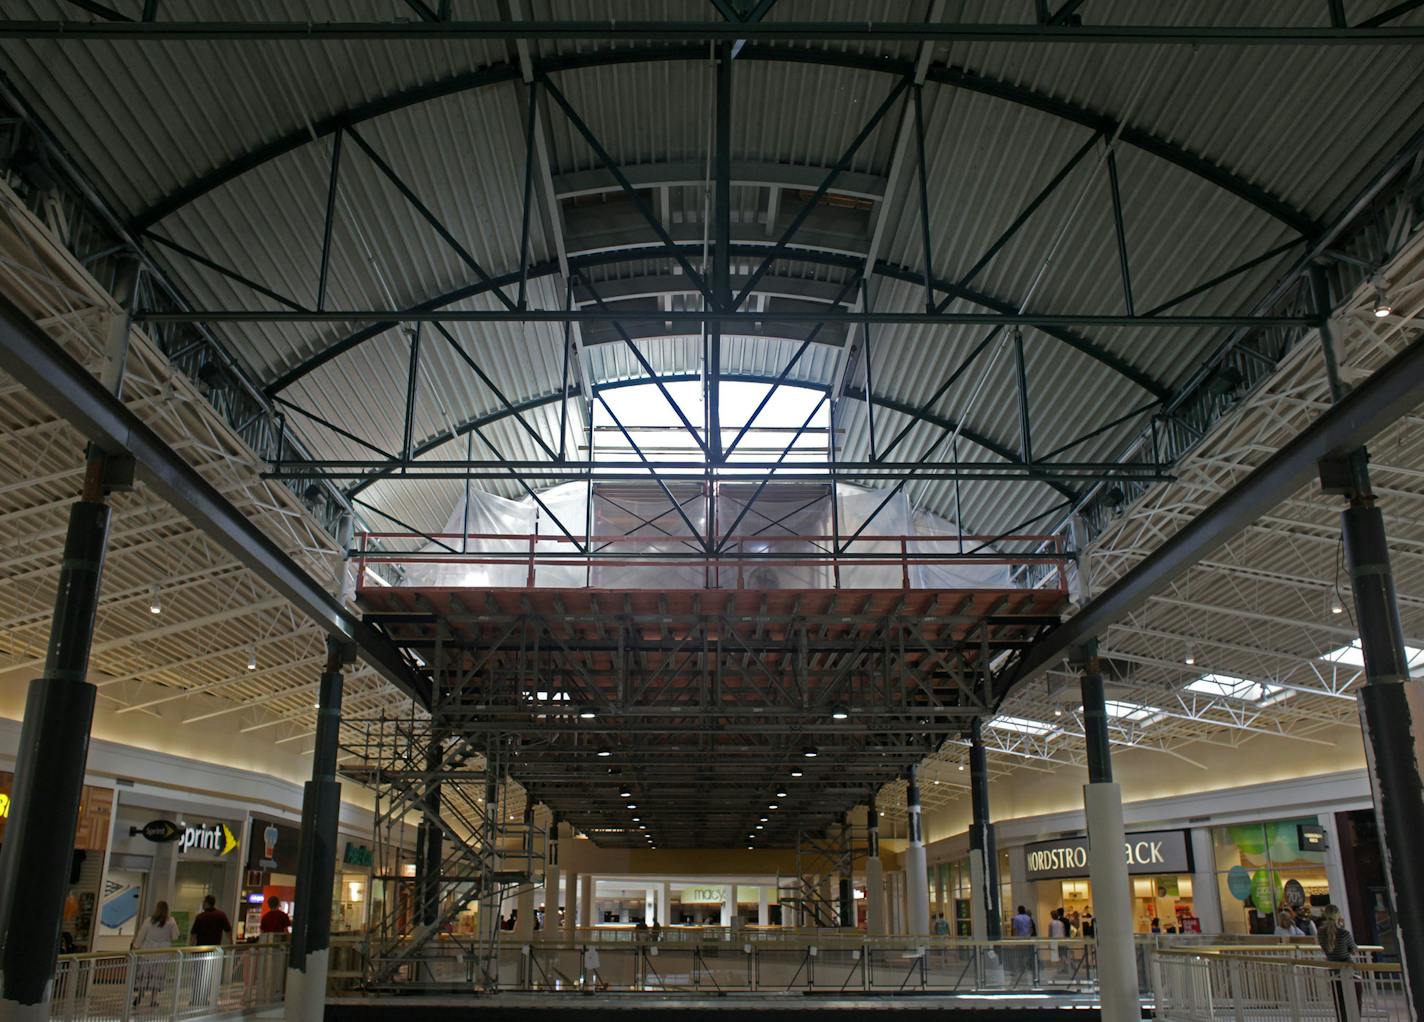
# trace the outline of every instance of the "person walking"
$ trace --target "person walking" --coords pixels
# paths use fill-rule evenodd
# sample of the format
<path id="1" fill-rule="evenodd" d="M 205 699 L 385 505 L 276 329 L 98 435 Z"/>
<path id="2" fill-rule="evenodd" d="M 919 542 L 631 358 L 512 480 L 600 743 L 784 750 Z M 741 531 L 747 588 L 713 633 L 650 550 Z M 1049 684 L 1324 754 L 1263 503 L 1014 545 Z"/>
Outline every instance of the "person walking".
<path id="1" fill-rule="evenodd" d="M 1317 935 L 1317 939 L 1327 961 L 1337 964 L 1337 971 L 1331 982 L 1337 1018 L 1341 1022 L 1348 1018 L 1345 988 L 1346 982 L 1353 988 L 1357 1009 L 1362 1005 L 1363 993 L 1362 987 L 1355 980 L 1352 972 L 1347 974 L 1345 970 L 1352 963 L 1357 947 L 1354 937 L 1344 925 L 1341 910 L 1331 903 L 1324 909 Z"/>
<path id="2" fill-rule="evenodd" d="M 195 917 L 190 928 L 190 943 L 195 946 L 211 946 L 219 950 L 206 953 L 201 960 L 194 958 L 189 960 L 192 971 L 192 1004 L 211 1004 L 213 988 L 218 984 L 221 975 L 224 956 L 221 946 L 232 933 L 232 926 L 227 914 L 216 906 L 216 897 L 207 894 L 202 903 L 202 909 Z"/>
<path id="3" fill-rule="evenodd" d="M 135 951 L 153 950 L 172 947 L 178 940 L 179 934 L 177 923 L 169 913 L 169 907 L 166 901 L 161 900 L 156 903 L 153 914 L 142 924 L 130 945 Z M 137 969 L 135 980 L 135 994 L 131 1005 L 137 1008 L 145 990 L 150 994 L 150 1005 L 157 1006 L 158 995 L 164 984 L 165 972 L 165 963 L 154 956 L 146 956 Z"/>
<path id="4" fill-rule="evenodd" d="M 273 895 L 267 899 L 268 911 L 263 914 L 259 923 L 259 932 L 264 935 L 278 935 L 291 933 L 291 918 L 281 907 L 282 903 L 279 897 Z"/>

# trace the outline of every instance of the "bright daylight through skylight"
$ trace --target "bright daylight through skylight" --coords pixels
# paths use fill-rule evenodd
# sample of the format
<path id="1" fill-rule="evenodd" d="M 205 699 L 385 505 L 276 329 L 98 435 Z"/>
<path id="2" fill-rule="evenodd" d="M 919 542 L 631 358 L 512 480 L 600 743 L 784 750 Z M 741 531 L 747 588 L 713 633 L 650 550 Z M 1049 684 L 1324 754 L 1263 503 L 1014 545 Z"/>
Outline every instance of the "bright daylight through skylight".
<path id="1" fill-rule="evenodd" d="M 1356 638 L 1348 645 L 1342 646 L 1323 654 L 1320 659 L 1333 663 L 1359 668 L 1363 668 L 1364 662 L 1360 639 Z M 1411 676 L 1417 677 L 1424 676 L 1424 649 L 1406 645 L 1404 649 Z"/>
<path id="2" fill-rule="evenodd" d="M 1250 702 L 1260 702 L 1266 699 L 1282 698 L 1289 693 L 1284 688 L 1225 674 L 1206 674 L 1185 686 L 1188 690 L 1209 695 L 1230 698 Z"/>
<path id="3" fill-rule="evenodd" d="M 996 729 L 1037 736 L 1052 736 L 1058 734 L 1058 730 L 1051 725 L 1030 719 L 1004 715 L 993 718 L 988 722 L 988 726 Z"/>
<path id="4" fill-rule="evenodd" d="M 730 462 L 775 463 L 791 447 L 782 464 L 823 464 L 828 458 L 828 405 L 820 391 L 785 385 L 774 390 L 767 384 L 731 381 L 721 383 L 719 409 L 722 448 Z M 704 462 L 703 444 L 708 433 L 701 382 L 681 381 L 663 385 L 682 413 L 681 417 L 655 383 L 605 389 L 594 406 L 595 461 L 641 461 L 629 438 L 650 462 Z"/>

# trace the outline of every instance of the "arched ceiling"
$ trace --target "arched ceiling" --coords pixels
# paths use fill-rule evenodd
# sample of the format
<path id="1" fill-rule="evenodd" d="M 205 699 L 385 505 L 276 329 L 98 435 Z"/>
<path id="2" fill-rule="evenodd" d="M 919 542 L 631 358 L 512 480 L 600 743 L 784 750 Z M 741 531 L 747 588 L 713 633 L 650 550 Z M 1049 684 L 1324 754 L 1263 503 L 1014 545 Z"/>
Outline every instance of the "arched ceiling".
<path id="1" fill-rule="evenodd" d="M 730 63 L 728 282 L 754 312 L 806 312 L 805 323 L 742 324 L 722 342 L 722 378 L 793 381 L 832 393 L 846 460 L 951 459 L 1019 466 L 1033 459 L 1022 424 L 1028 418 L 1036 460 L 1111 461 L 1225 337 L 1221 327 L 1026 326 L 1019 372 L 1007 329 L 963 324 L 818 324 L 814 314 L 836 308 L 953 313 L 1236 314 L 1246 312 L 1402 134 L 1421 124 L 1421 70 L 1407 47 L 1041 46 L 1012 42 L 748 42 Z M 257 40 L 178 43 L 5 41 L 0 52 L 12 83 L 86 166 L 100 190 L 199 307 L 294 312 L 351 309 L 452 310 L 536 309 L 695 310 L 715 259 L 712 200 L 717 68 L 708 44 L 465 40 L 291 44 Z M 699 336 L 646 319 L 577 326 L 572 366 L 557 323 L 423 323 L 414 398 L 407 401 L 414 327 L 400 323 L 222 323 L 214 327 L 320 458 L 372 460 L 375 451 L 459 459 L 471 432 L 510 459 L 537 459 L 581 422 L 590 388 L 706 375 Z M 1082 484 L 1055 479 L 1051 466 L 1021 479 L 967 481 L 959 495 L 966 524 L 980 532 L 1006 528 L 1074 500 Z M 427 528 L 442 523 L 456 484 L 376 473 L 345 481 L 367 502 Z M 695 0 L 617 4 L 537 0 L 509 17 L 691 19 L 710 16 Z M 298 4 L 313 21 L 388 17 L 401 5 L 368 0 L 354 5 Z M 1150 3 L 1095 0 L 1077 11 L 1085 21 L 1151 21 Z M 857 4 L 780 0 L 766 17 L 857 17 Z M 913 499 L 946 512 L 949 482 L 910 476 Z M 74 16 L 67 2 L 32 0 L 23 14 Z M 963 19 L 1002 17 L 1002 5 L 971 4 Z M 1252 20 L 1293 15 L 1285 3 L 1251 11 Z M 175 0 L 160 17 L 192 15 Z M 99 93 L 97 80 L 128 85 Z"/>

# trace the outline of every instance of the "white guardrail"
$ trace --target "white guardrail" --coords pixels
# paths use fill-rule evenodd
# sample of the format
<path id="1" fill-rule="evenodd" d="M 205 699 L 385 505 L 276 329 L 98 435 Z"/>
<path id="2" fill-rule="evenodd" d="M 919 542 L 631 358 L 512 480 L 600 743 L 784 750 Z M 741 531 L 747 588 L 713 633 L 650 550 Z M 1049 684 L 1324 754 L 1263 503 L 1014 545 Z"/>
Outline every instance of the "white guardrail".
<path id="1" fill-rule="evenodd" d="M 1214 1022 L 1233 1019 L 1237 1022 L 1318 1022 L 1363 1022 L 1377 1020 L 1408 1022 L 1409 1014 L 1400 965 L 1360 962 L 1338 965 L 1320 959 L 1269 954 L 1259 948 L 1155 949 L 1150 956 L 1150 968 L 1157 1019 L 1173 1022 Z"/>
<path id="2" fill-rule="evenodd" d="M 195 947 L 61 956 L 56 968 L 50 1018 L 70 1022 L 97 1020 L 129 1022 L 188 1019 L 281 1005 L 285 990 L 287 945 L 273 943 L 215 947 Z"/>

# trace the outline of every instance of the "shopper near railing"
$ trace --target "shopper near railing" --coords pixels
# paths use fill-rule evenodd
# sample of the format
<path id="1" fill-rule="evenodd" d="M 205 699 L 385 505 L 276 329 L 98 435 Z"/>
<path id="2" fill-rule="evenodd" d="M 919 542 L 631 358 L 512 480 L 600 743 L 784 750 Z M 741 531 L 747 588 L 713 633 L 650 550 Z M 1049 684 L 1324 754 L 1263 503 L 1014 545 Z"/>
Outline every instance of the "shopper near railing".
<path id="1" fill-rule="evenodd" d="M 1345 965 L 1351 964 L 1358 946 L 1351 932 L 1344 926 L 1340 909 L 1332 904 L 1325 908 L 1317 936 L 1320 945 L 1328 961 Z M 1331 981 L 1337 1016 L 1342 1022 L 1350 1017 L 1346 1007 L 1347 997 L 1345 990 L 1346 981 L 1352 986 L 1357 1010 L 1354 1017 L 1358 1018 L 1358 1009 L 1362 1003 L 1363 988 L 1339 972 Z"/>
<path id="2" fill-rule="evenodd" d="M 131 943 L 134 950 L 144 950 L 170 947 L 176 943 L 179 935 L 177 922 L 170 916 L 168 902 L 161 900 L 156 903 L 154 913 L 144 922 Z M 137 1008 L 144 993 L 150 993 L 150 1005 L 157 1006 L 158 996 L 164 984 L 164 966 L 156 960 L 141 964 L 135 979 L 135 992 L 132 1003 Z"/>

